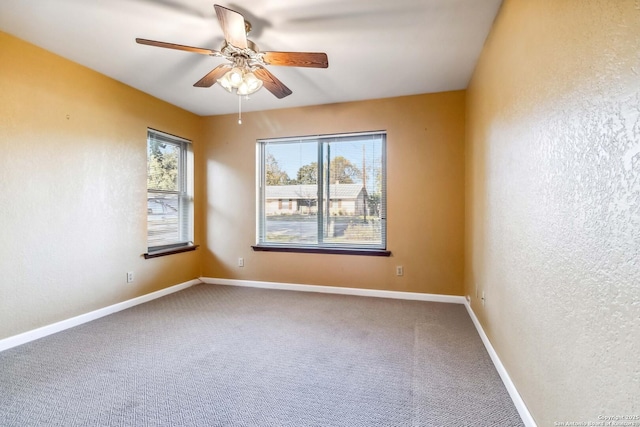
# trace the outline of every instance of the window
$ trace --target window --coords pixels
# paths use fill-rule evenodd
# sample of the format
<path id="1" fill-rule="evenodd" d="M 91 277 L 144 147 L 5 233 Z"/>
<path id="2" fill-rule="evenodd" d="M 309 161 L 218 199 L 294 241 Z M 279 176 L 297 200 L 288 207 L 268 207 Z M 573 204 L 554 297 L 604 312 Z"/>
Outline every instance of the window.
<path id="1" fill-rule="evenodd" d="M 385 158 L 386 132 L 370 132 L 364 133 L 264 140 L 258 140 L 258 233 L 256 250 L 276 250 L 389 255 L 386 249 L 386 175 Z"/>
<path id="2" fill-rule="evenodd" d="M 192 245 L 193 228 L 191 191 L 192 183 L 192 157 L 190 141 L 149 128 L 147 136 L 147 231 L 148 255 L 174 253 L 176 249 L 185 248 L 196 249 Z"/>

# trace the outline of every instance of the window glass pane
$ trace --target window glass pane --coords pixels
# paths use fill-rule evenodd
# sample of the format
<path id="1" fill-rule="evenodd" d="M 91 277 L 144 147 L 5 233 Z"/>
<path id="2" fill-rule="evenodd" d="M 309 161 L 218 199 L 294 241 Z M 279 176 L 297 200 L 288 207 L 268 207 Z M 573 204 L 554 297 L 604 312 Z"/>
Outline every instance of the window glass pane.
<path id="1" fill-rule="evenodd" d="M 265 192 L 263 210 L 265 215 L 264 222 L 264 228 L 265 240 L 274 243 L 284 243 L 313 244 L 317 243 L 317 196 L 318 192 L 317 183 L 317 158 L 318 148 L 316 140 L 305 142 L 281 143 L 265 144 L 264 149 Z"/>
<path id="2" fill-rule="evenodd" d="M 260 141 L 262 165 L 259 229 L 259 244 L 368 248 L 386 248 L 385 217 L 385 172 L 384 167 L 385 133 L 373 133 L 280 140 Z"/>
<path id="3" fill-rule="evenodd" d="M 148 247 L 161 246 L 181 242 L 180 223 L 180 202 L 178 194 L 152 192 L 148 191 L 147 215 L 148 227 Z"/>
<path id="4" fill-rule="evenodd" d="M 150 138 L 148 144 L 148 189 L 172 191 L 179 191 L 180 163 L 180 145 L 171 143 L 154 138 Z"/>
<path id="5" fill-rule="evenodd" d="M 366 245 L 382 245 L 381 216 L 376 201 L 380 199 L 381 187 L 376 181 L 381 179 L 382 154 L 381 137 L 363 136 L 324 143 L 323 151 L 326 180 L 324 184 L 323 193 L 325 210 L 324 217 L 324 242 L 335 244 Z"/>

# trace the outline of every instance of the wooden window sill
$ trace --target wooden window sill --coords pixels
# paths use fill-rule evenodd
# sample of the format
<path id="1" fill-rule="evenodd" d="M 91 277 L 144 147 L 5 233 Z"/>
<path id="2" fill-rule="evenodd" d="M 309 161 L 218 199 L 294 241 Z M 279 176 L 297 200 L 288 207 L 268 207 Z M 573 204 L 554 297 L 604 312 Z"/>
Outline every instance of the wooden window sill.
<path id="1" fill-rule="evenodd" d="M 192 251 L 196 250 L 200 245 L 195 245 L 189 244 L 191 245 L 187 245 L 178 247 L 169 248 L 153 251 L 143 254 L 144 258 L 147 259 L 160 257 L 174 254 Z"/>
<path id="2" fill-rule="evenodd" d="M 355 249 L 343 248 L 321 247 L 304 247 L 282 246 L 255 245 L 251 247 L 254 251 L 277 252 L 302 253 L 324 254 L 347 255 L 374 256 L 378 256 L 387 257 L 391 256 L 391 252 L 383 249 Z"/>

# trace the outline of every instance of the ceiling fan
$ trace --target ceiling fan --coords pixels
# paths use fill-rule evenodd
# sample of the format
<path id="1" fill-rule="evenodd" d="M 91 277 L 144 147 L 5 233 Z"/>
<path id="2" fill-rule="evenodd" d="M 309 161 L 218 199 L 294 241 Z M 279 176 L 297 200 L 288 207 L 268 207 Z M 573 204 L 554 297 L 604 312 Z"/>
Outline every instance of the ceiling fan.
<path id="1" fill-rule="evenodd" d="M 319 68 L 328 68 L 328 59 L 326 53 L 312 52 L 283 52 L 273 51 L 261 52 L 255 43 L 247 38 L 252 26 L 240 13 L 216 4 L 214 6 L 217 17 L 224 34 L 225 41 L 219 51 L 145 39 L 136 38 L 136 43 L 179 50 L 228 59 L 229 63 L 219 65 L 194 84 L 195 87 L 211 87 L 217 82 L 230 93 L 234 92 L 240 96 L 254 93 L 263 86 L 279 99 L 289 95 L 293 92 L 264 67 L 268 65 Z"/>

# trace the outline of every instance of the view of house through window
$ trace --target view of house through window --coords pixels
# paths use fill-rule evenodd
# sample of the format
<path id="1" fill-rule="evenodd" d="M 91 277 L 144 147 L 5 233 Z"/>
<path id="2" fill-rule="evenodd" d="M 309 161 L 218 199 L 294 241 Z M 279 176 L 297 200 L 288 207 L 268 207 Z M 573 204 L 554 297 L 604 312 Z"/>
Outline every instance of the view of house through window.
<path id="1" fill-rule="evenodd" d="M 385 152 L 386 134 L 382 132 L 367 133 L 264 140 L 258 141 L 260 165 L 259 180 L 259 210 L 258 245 L 270 246 L 372 249 L 386 249 L 385 192 Z"/>
<path id="2" fill-rule="evenodd" d="M 186 245 L 192 240 L 191 199 L 188 191 L 190 178 L 189 157 L 189 141 L 154 130 L 149 129 L 147 144 L 147 218 L 148 251 L 151 251 Z"/>

